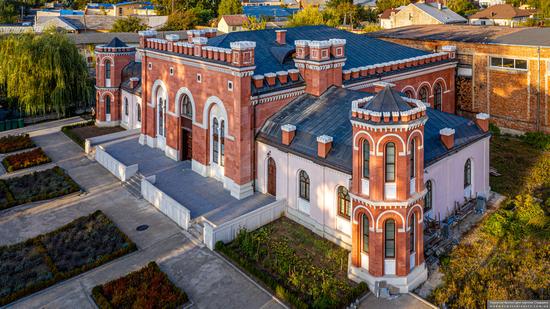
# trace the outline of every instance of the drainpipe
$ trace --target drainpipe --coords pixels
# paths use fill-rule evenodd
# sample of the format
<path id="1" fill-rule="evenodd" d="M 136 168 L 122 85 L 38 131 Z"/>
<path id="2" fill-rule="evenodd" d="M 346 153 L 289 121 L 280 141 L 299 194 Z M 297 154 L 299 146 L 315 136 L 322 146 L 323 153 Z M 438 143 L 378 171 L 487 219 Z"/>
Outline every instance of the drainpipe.
<path id="1" fill-rule="evenodd" d="M 256 115 L 256 109 L 254 104 L 252 104 L 252 110 L 253 108 L 252 115 L 252 145 L 252 161 L 253 167 L 252 165 L 253 181 L 253 192 L 256 192 L 256 184 L 257 172 L 257 168 L 256 163 L 257 165 L 256 150 L 256 139 L 255 141 L 256 133 L 255 129 Z"/>
<path id="2" fill-rule="evenodd" d="M 537 100 L 537 104 L 536 123 L 536 131 L 540 131 L 540 119 L 541 99 L 541 48 L 539 45 L 537 50 L 538 54 L 538 81 Z"/>

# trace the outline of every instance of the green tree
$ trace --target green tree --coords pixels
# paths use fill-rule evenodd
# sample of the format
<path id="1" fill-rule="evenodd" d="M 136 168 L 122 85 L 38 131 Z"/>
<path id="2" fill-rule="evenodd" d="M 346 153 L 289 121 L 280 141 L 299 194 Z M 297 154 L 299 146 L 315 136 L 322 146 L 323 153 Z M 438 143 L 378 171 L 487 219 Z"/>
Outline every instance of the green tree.
<path id="1" fill-rule="evenodd" d="M 396 8 L 402 6 L 407 5 L 411 3 L 411 0 L 377 0 L 376 4 L 379 12 L 382 12 L 387 9 L 392 8 Z"/>
<path id="2" fill-rule="evenodd" d="M 66 115 L 77 108 L 90 106 L 93 99 L 93 82 L 90 78 L 87 66 L 85 61 L 72 41 L 64 34 L 53 32 L 48 32 L 40 35 L 32 34 L 6 35 L 0 38 L 0 88 L 11 104 L 10 107 L 21 111 L 30 116 L 54 112 L 60 115 Z"/>
<path id="3" fill-rule="evenodd" d="M 148 29 L 147 28 L 147 27 L 142 21 L 140 18 L 133 16 L 129 16 L 125 18 L 120 18 L 116 20 L 110 32 L 136 32 L 140 31 Z"/>
<path id="4" fill-rule="evenodd" d="M 161 31 L 175 31 L 191 29 L 195 27 L 199 22 L 200 20 L 194 10 L 188 10 L 184 11 L 177 11 L 168 16 L 167 23 L 162 27 Z"/>
<path id="5" fill-rule="evenodd" d="M 239 0 L 221 0 L 221 1 L 218 8 L 218 16 L 220 17 L 224 15 L 227 15 L 242 14 L 243 11 L 241 3 Z"/>
<path id="6" fill-rule="evenodd" d="M 261 30 L 266 29 L 266 21 L 263 19 L 257 19 L 257 18 L 253 16 L 249 16 L 245 22 L 243 24 L 243 28 L 249 30 Z"/>
<path id="7" fill-rule="evenodd" d="M 465 16 L 473 14 L 477 9 L 475 5 L 468 0 L 448 0 L 447 3 L 447 7 L 453 11 L 463 16 Z"/>
<path id="8" fill-rule="evenodd" d="M 294 14 L 290 19 L 288 23 L 288 27 L 293 27 L 311 25 L 320 25 L 325 24 L 325 20 L 322 14 L 317 7 L 310 6 L 306 6 L 304 9 Z"/>
<path id="9" fill-rule="evenodd" d="M 0 23 L 14 23 L 17 21 L 18 13 L 17 3 L 13 1 L 7 0 L 0 0 Z"/>

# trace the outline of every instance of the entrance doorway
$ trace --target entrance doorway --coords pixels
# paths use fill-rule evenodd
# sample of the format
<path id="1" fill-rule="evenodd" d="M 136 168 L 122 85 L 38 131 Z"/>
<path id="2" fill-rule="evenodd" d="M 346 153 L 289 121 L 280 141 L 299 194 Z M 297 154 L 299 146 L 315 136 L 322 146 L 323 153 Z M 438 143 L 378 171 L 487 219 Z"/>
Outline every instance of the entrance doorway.
<path id="1" fill-rule="evenodd" d="M 184 160 L 191 160 L 192 158 L 192 132 L 187 130 L 186 128 L 182 128 L 181 131 L 182 140 L 181 143 L 182 147 L 181 148 L 181 159 Z"/>
<path id="2" fill-rule="evenodd" d="M 267 190 L 268 194 L 275 196 L 276 196 L 276 165 L 274 160 L 270 157 L 268 160 L 268 181 Z"/>
<path id="3" fill-rule="evenodd" d="M 181 143 L 180 148 L 182 161 L 192 159 L 192 121 L 193 113 L 192 106 L 190 100 L 188 96 L 184 94 L 180 100 L 180 110 L 181 115 L 180 119 L 181 123 Z"/>

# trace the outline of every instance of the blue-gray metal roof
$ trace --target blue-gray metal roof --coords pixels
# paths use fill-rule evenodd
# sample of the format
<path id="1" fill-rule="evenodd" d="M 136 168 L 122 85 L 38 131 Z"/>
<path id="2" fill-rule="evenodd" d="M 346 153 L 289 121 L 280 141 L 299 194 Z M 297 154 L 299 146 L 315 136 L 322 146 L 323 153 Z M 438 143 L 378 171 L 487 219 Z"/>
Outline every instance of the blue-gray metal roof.
<path id="1" fill-rule="evenodd" d="M 271 18 L 276 21 L 289 19 L 288 18 L 300 10 L 296 8 L 286 8 L 279 6 L 243 6 L 243 14 L 249 16 L 253 16 L 257 18 Z"/>
<path id="2" fill-rule="evenodd" d="M 294 49 L 294 40 L 326 40 L 334 38 L 342 39 L 346 39 L 346 59 L 344 69 L 346 69 L 409 58 L 428 54 L 428 52 L 373 38 L 326 26 L 302 26 L 304 27 L 287 28 L 286 38 L 287 46 Z M 294 62 L 291 57 L 287 57 L 281 64 L 279 54 L 272 51 L 272 47 L 280 46 L 275 42 L 276 38 L 275 29 L 267 29 L 254 31 L 234 32 L 209 39 L 208 45 L 226 48 L 230 48 L 230 42 L 239 41 L 256 41 L 255 58 L 256 69 L 254 73 L 261 74 L 295 68 Z"/>
<path id="3" fill-rule="evenodd" d="M 327 166 L 343 172 L 351 174 L 352 170 L 352 129 L 350 120 L 351 106 L 352 101 L 369 95 L 368 93 L 349 90 L 333 86 L 319 97 L 305 94 L 294 100 L 266 121 L 257 135 L 258 140 L 288 152 L 307 158 L 319 164 Z M 466 118 L 432 109 L 427 107 L 428 120 L 425 126 L 424 139 L 424 150 L 425 166 L 428 166 L 443 157 L 487 135 L 472 121 Z M 324 134 L 333 137 L 332 148 L 327 157 L 323 159 L 317 156 L 317 137 Z M 455 140 L 454 147 L 449 150 L 443 145 L 440 139 L 439 130 L 447 127 L 455 129 Z M 281 143 L 281 126 L 287 124 L 296 125 L 296 134 L 291 144 L 287 146 Z"/>

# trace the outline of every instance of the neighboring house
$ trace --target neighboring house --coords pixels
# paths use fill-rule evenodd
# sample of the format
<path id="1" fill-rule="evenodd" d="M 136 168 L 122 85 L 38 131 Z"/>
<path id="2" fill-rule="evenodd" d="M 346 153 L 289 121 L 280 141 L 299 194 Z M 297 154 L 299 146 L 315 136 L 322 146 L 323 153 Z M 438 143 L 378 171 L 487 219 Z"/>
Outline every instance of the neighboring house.
<path id="1" fill-rule="evenodd" d="M 489 146 L 488 115 L 480 114 L 475 122 L 453 114 L 455 109 L 454 86 L 457 62 L 454 49 L 450 45 L 444 52 L 432 53 L 324 26 L 309 26 L 275 30 L 242 31 L 216 36 L 216 29 L 189 31 L 184 41 L 177 34 L 159 38 L 155 31 L 142 31 L 139 48 L 131 47 L 115 39 L 106 46 L 96 46 L 96 124 L 100 126 L 121 126 L 140 129 L 139 143 L 175 160 L 188 160 L 192 171 L 217 183 L 230 193 L 231 202 L 261 196 L 273 198 L 284 205 L 284 214 L 337 244 L 352 251 L 348 274 L 354 281 L 366 281 L 372 291 L 376 281 L 385 281 L 405 293 L 420 285 L 427 278 L 423 242 L 424 217 L 444 218 L 454 212 L 457 203 L 489 193 Z M 173 190 L 186 190 L 177 180 L 173 179 Z M 141 71 L 135 62 L 136 54 L 141 54 Z M 97 161 L 109 167 L 111 159 L 105 158 Z M 156 197 L 165 200 L 169 193 L 161 191 Z M 204 241 L 213 249 L 212 239 L 205 236 Z M 227 235 L 231 240 L 235 233 L 232 229 Z M 240 218 L 249 218 L 249 211 Z"/>
<path id="2" fill-rule="evenodd" d="M 130 1 L 128 2 L 122 2 L 114 4 L 106 3 L 91 3 L 87 4 L 85 11 L 85 15 L 96 15 L 119 16 L 142 15 L 157 15 L 154 11 L 153 5 L 149 2 Z"/>
<path id="3" fill-rule="evenodd" d="M 8 24 L 0 24 L 0 34 L 14 34 L 19 33 L 34 32 L 34 29 L 32 23 L 30 23 L 24 22 L 26 23 Z"/>
<path id="4" fill-rule="evenodd" d="M 239 31 L 243 31 L 243 25 L 248 19 L 246 15 L 242 14 L 238 15 L 223 15 L 219 22 L 218 23 L 217 30 L 223 33 L 227 33 Z"/>
<path id="5" fill-rule="evenodd" d="M 252 16 L 258 19 L 262 19 L 268 21 L 280 22 L 281 21 L 287 21 L 294 14 L 300 10 L 296 8 L 286 8 L 279 6 L 244 6 L 243 11 L 244 15 L 252 17 Z"/>
<path id="6" fill-rule="evenodd" d="M 417 2 L 395 9 L 390 9 L 385 11 L 379 16 L 380 22 L 380 26 L 385 29 L 414 25 L 443 24 L 467 23 L 467 19 L 461 16 L 442 4 L 435 2 L 429 3 L 421 2 Z"/>
<path id="7" fill-rule="evenodd" d="M 525 22 L 528 18 L 532 17 L 535 11 L 531 10 L 523 10 L 515 7 L 509 4 L 497 4 L 489 7 L 474 14 L 469 17 L 469 23 L 477 25 L 488 25 L 511 26 L 517 25 L 523 22 Z"/>
<path id="8" fill-rule="evenodd" d="M 440 51 L 445 46 L 451 44 L 457 47 L 457 58 L 459 62 L 457 82 L 457 110 L 459 114 L 472 116 L 481 112 L 490 114 L 493 123 L 507 130 L 550 132 L 550 28 L 536 28 L 484 27 L 468 25 L 447 25 L 443 26 L 413 26 L 371 33 L 367 35 L 416 48 L 420 48 L 431 51 Z"/>
<path id="9" fill-rule="evenodd" d="M 505 4 L 507 2 L 504 0 L 479 0 L 478 2 L 479 6 L 483 7 L 487 7 L 495 5 Z"/>
<path id="10" fill-rule="evenodd" d="M 243 8 L 247 6 L 281 6 L 281 3 L 284 3 L 285 6 L 293 8 L 297 8 L 299 7 L 299 3 L 295 0 L 284 0 L 280 1 L 274 0 L 243 0 L 242 3 Z"/>
<path id="11" fill-rule="evenodd" d="M 116 16 L 96 15 L 66 15 L 64 16 L 45 16 L 37 17 L 34 28 L 36 32 L 42 32 L 49 27 L 53 27 L 73 33 L 78 33 L 86 31 L 103 32 L 107 32 L 111 30 L 116 20 L 120 18 L 126 18 L 125 16 L 115 17 Z M 163 26 L 166 23 L 168 16 L 136 16 L 150 29 L 157 29 Z"/>
<path id="12" fill-rule="evenodd" d="M 59 16 L 84 15 L 84 11 L 67 9 L 43 9 L 41 10 L 37 10 L 36 13 L 36 17 L 51 16 Z"/>
<path id="13" fill-rule="evenodd" d="M 363 6 L 361 7 L 367 8 L 371 10 L 376 10 L 377 8 L 377 3 L 376 5 L 377 0 L 353 0 L 353 4 L 356 5 Z"/>

